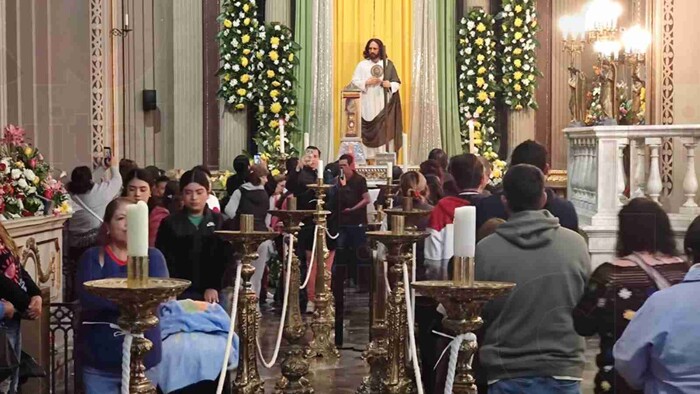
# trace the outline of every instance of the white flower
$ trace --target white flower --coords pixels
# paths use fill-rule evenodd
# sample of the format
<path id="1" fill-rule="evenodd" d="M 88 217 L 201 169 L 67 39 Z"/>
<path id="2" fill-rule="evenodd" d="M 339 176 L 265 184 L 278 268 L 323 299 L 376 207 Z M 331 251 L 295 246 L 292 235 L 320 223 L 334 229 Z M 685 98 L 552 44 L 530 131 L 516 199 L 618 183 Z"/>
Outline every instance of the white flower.
<path id="1" fill-rule="evenodd" d="M 18 180 L 17 183 L 18 186 L 23 189 L 26 189 L 28 186 L 27 180 L 26 180 L 23 178 L 22 178 Z"/>
<path id="2" fill-rule="evenodd" d="M 275 25 L 274 28 L 274 30 L 278 31 L 280 30 L 280 26 L 279 25 Z"/>
<path id="3" fill-rule="evenodd" d="M 27 194 L 31 195 L 32 194 L 36 193 L 36 187 L 32 186 L 30 186 L 27 190 Z"/>
<path id="4" fill-rule="evenodd" d="M 523 65 L 523 70 L 528 71 L 532 68 L 531 67 L 530 65 L 526 63 L 526 64 Z"/>
<path id="5" fill-rule="evenodd" d="M 36 177 L 34 173 L 31 169 L 25 169 L 24 172 L 24 176 L 29 182 L 33 182 Z"/>
<path id="6" fill-rule="evenodd" d="M 475 23 L 471 20 L 467 22 L 467 28 L 470 29 L 470 30 L 475 28 Z"/>
<path id="7" fill-rule="evenodd" d="M 11 171 L 11 175 L 12 179 L 19 179 L 22 173 L 20 169 L 12 169 Z"/>
<path id="8" fill-rule="evenodd" d="M 235 27 L 239 27 L 240 25 L 240 21 L 237 19 L 233 21 L 233 26 Z"/>
<path id="9" fill-rule="evenodd" d="M 469 97 L 467 100 L 468 105 L 469 104 L 473 104 L 475 103 L 475 99 L 473 97 Z"/>
<path id="10" fill-rule="evenodd" d="M 622 288 L 618 293 L 618 296 L 623 299 L 627 300 L 628 299 L 632 296 L 632 292 L 626 288 Z"/>
<path id="11" fill-rule="evenodd" d="M 232 66 L 232 70 L 236 72 L 240 71 L 240 66 L 236 64 Z"/>
<path id="12" fill-rule="evenodd" d="M 224 68 L 226 70 L 232 69 L 231 68 L 231 67 L 229 63 L 225 63 Z"/>

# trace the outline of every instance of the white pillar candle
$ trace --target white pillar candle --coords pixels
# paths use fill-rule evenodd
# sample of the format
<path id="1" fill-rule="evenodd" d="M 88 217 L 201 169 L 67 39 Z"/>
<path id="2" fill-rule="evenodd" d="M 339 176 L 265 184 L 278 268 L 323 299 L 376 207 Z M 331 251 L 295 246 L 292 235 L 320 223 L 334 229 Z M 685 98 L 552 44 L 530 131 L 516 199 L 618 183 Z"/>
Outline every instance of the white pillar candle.
<path id="1" fill-rule="evenodd" d="M 461 257 L 474 257 L 476 243 L 475 239 L 476 231 L 476 210 L 474 206 L 466 206 L 455 209 L 454 222 L 454 255 Z"/>
<path id="2" fill-rule="evenodd" d="M 409 146 L 408 137 L 406 133 L 402 133 L 403 145 L 403 158 L 404 172 L 408 170 L 407 169 L 409 164 Z"/>
<path id="3" fill-rule="evenodd" d="M 309 145 L 310 147 L 309 137 L 309 133 L 307 132 L 308 133 L 304 133 L 304 137 L 303 144 L 304 144 L 303 149 L 306 149 Z"/>
<path id="4" fill-rule="evenodd" d="M 391 162 L 389 162 L 385 165 L 387 166 L 386 169 L 387 179 L 391 179 L 392 178 L 393 168 L 393 163 Z"/>
<path id="5" fill-rule="evenodd" d="M 129 17 L 128 13 L 126 14 L 125 15 L 124 25 L 127 29 L 129 25 Z"/>
<path id="6" fill-rule="evenodd" d="M 148 233 L 149 229 L 148 224 L 148 207 L 146 203 L 140 200 L 137 204 L 129 205 L 127 208 L 127 243 L 128 255 L 134 257 L 139 257 L 148 256 Z"/>
<path id="7" fill-rule="evenodd" d="M 283 155 L 284 154 L 285 150 L 285 120 L 280 118 L 279 123 L 279 129 L 280 147 L 280 151 Z"/>
<path id="8" fill-rule="evenodd" d="M 323 160 L 319 160 L 318 162 L 317 173 L 317 178 L 323 180 L 324 167 L 324 163 Z"/>
<path id="9" fill-rule="evenodd" d="M 468 122 L 469 133 L 468 138 L 469 136 L 469 153 L 475 154 L 474 138 L 474 122 L 471 118 Z"/>

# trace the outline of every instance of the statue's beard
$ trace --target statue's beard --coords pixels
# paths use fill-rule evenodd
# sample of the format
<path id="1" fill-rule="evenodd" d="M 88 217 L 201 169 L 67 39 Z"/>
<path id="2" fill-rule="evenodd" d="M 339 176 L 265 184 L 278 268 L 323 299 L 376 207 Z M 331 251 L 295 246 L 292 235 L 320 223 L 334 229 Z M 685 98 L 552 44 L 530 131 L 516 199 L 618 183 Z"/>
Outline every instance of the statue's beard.
<path id="1" fill-rule="evenodd" d="M 379 54 L 375 53 L 371 53 L 369 54 L 370 60 L 375 61 L 379 59 Z"/>

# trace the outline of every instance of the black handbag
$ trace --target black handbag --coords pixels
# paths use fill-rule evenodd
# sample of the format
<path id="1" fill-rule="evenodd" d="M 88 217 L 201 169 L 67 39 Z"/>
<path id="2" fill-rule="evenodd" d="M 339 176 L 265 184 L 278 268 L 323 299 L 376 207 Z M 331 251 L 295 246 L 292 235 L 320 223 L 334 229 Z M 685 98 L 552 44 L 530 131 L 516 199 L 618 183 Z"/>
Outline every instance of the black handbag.
<path id="1" fill-rule="evenodd" d="M 19 367 L 19 361 L 13 348 L 13 347 L 9 341 L 6 328 L 0 326 L 0 382 L 11 376 L 15 370 Z"/>

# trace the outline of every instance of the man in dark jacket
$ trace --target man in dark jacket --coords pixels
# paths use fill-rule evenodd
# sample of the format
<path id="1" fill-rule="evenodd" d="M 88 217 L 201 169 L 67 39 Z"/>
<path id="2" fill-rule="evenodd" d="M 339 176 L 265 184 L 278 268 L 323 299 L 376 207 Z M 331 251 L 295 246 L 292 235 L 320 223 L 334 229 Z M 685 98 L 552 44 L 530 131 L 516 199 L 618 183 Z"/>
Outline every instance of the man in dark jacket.
<path id="1" fill-rule="evenodd" d="M 532 140 L 527 140 L 516 147 L 511 156 L 510 166 L 512 167 L 520 164 L 529 164 L 539 168 L 546 177 L 550 169 L 547 159 L 547 151 L 544 146 Z M 559 219 L 560 225 L 574 231 L 578 231 L 578 218 L 573 204 L 569 201 L 556 195 L 556 194 L 551 188 L 545 188 L 547 199 L 544 209 L 548 210 L 551 214 Z M 495 193 L 481 201 L 477 206 L 477 228 L 490 219 L 495 217 L 505 219 L 509 219 L 506 210 L 501 198 L 503 193 Z"/>

